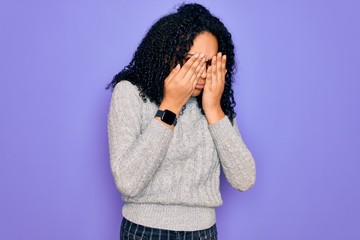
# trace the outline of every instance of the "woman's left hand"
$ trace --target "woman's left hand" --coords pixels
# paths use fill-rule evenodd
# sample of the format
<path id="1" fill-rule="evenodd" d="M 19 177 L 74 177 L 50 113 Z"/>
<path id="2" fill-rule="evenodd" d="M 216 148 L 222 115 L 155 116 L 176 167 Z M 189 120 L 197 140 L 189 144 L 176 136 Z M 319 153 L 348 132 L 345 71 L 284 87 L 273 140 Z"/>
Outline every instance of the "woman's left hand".
<path id="1" fill-rule="evenodd" d="M 226 69 L 226 55 L 222 55 L 222 53 L 218 53 L 217 55 L 212 58 L 211 66 L 208 67 L 206 77 L 205 85 L 203 91 L 202 102 L 202 106 L 209 124 L 213 124 L 225 116 L 221 108 L 220 102 L 224 90 Z"/>

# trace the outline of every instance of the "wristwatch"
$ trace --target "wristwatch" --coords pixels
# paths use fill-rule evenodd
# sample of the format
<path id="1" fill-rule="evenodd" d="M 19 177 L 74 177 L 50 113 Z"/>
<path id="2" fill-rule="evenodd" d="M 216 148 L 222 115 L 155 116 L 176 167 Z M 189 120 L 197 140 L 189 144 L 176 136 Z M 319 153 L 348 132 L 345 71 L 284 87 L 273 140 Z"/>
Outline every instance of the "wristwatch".
<path id="1" fill-rule="evenodd" d="M 165 111 L 159 110 L 157 111 L 155 117 L 160 117 L 161 120 L 166 123 L 170 125 L 172 125 L 176 126 L 177 122 L 176 114 L 171 111 L 167 109 L 163 110 Z"/>

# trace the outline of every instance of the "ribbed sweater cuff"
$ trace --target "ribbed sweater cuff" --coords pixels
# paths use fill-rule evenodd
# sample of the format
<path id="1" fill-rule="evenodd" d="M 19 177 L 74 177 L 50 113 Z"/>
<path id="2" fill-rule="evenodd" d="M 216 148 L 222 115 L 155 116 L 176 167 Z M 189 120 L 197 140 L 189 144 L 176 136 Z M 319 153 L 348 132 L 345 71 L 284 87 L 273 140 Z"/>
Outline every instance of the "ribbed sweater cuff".
<path id="1" fill-rule="evenodd" d="M 171 139 L 174 131 L 158 120 L 154 118 L 153 118 L 150 123 L 149 122 L 148 128 L 151 129 L 148 134 L 152 135 L 150 136 L 155 136 L 157 135 L 162 137 L 159 140 L 162 145 L 159 146 L 163 146 L 163 143 L 166 147 L 167 146 Z M 152 142 L 153 141 L 156 139 L 152 138 Z"/>

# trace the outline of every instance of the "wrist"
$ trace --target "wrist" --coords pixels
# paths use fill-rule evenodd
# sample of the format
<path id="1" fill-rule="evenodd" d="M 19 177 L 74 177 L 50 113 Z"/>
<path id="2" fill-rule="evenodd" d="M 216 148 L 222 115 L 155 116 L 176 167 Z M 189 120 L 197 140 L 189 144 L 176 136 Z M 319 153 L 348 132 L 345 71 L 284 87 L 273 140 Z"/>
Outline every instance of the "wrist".
<path id="1" fill-rule="evenodd" d="M 221 108 L 222 107 L 218 107 L 210 110 L 204 110 L 204 111 L 208 124 L 211 125 L 217 122 L 226 116 Z"/>
<path id="2" fill-rule="evenodd" d="M 156 113 L 155 116 L 156 119 L 160 120 L 165 124 L 171 127 L 171 128 L 175 127 L 177 123 L 177 119 L 176 114 L 171 111 L 167 109 L 163 110 L 165 111 L 159 109 Z"/>
<path id="3" fill-rule="evenodd" d="M 170 101 L 163 100 L 159 106 L 159 110 L 160 110 L 164 111 L 165 109 L 169 110 L 174 113 L 175 113 L 177 118 L 179 117 L 180 110 L 182 109 L 182 106 L 180 106 L 177 104 L 169 102 Z"/>

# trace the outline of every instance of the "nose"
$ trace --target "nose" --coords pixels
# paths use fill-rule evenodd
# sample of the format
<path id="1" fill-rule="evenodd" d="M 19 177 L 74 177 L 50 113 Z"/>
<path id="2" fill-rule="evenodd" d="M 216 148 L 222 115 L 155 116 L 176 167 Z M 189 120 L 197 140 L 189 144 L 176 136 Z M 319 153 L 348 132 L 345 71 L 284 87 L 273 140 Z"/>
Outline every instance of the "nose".
<path id="1" fill-rule="evenodd" d="M 202 73 L 201 76 L 202 79 L 205 79 L 206 78 L 207 66 Z"/>

